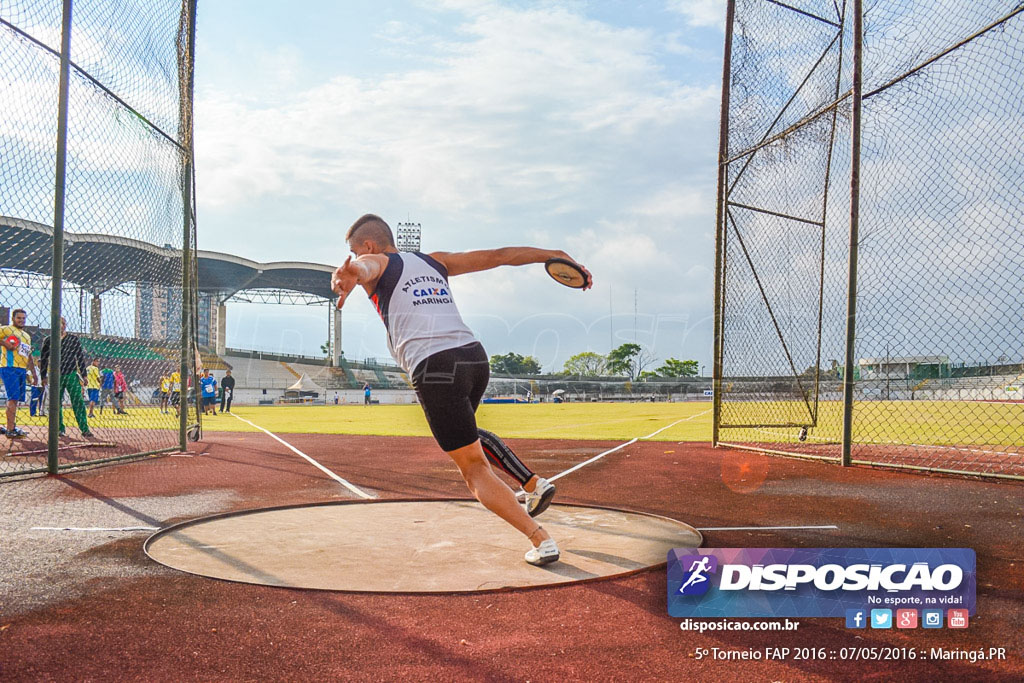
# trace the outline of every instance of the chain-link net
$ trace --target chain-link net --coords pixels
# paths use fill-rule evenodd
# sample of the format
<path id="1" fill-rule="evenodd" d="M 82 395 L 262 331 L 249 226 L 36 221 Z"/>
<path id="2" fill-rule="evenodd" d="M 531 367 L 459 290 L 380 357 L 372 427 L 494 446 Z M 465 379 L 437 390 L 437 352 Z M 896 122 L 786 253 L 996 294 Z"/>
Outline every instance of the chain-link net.
<path id="1" fill-rule="evenodd" d="M 851 445 L 852 461 L 994 475 L 1024 476 L 1024 172 L 1024 5 L 1018 1 L 932 2 L 864 3 L 861 171 Z M 730 52 L 728 130 L 720 248 L 720 385 L 717 423 L 720 443 L 797 455 L 839 459 L 842 449 L 850 220 L 853 2 L 736 0 Z"/>
<path id="2" fill-rule="evenodd" d="M 189 403 L 191 368 L 182 382 L 183 307 L 187 314 L 194 296 L 184 294 L 184 247 L 195 244 L 189 173 L 192 57 L 190 35 L 194 4 L 189 0 L 108 2 L 104 0 L 76 0 L 71 18 L 63 220 L 63 249 L 60 314 L 65 319 L 61 368 L 49 367 L 58 133 L 58 104 L 62 33 L 62 3 L 0 0 L 0 76 L 3 82 L 3 115 L 0 119 L 0 325 L 5 337 L 20 336 L 15 348 L 0 349 L 2 367 L 25 368 L 26 386 L 13 423 L 18 432 L 4 436 L 0 476 L 42 469 L 47 463 L 49 420 L 59 418 L 62 433 L 57 450 L 61 466 L 180 447 L 180 403 Z M 4 400 L 21 399 L 16 372 L 5 372 L 7 381 L 0 384 Z M 48 393 L 60 391 L 63 408 L 59 416 L 48 415 Z M 186 422 L 197 422 L 194 407 Z"/>

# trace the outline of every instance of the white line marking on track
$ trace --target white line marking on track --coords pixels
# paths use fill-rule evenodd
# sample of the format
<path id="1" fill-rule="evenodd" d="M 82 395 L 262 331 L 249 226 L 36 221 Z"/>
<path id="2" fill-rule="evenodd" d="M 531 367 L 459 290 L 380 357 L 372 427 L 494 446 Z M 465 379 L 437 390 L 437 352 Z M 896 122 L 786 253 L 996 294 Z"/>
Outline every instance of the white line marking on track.
<path id="1" fill-rule="evenodd" d="M 98 527 L 32 527 L 32 530 L 61 531 L 92 532 L 106 532 L 129 531 L 157 531 L 160 527 L 142 526 L 133 526 L 129 527 L 104 528 Z"/>
<path id="2" fill-rule="evenodd" d="M 583 467 L 609 454 L 619 450 L 636 442 L 640 439 L 639 438 L 635 438 L 614 448 L 601 453 L 560 473 L 552 477 L 547 478 L 549 482 L 554 481 Z"/>
<path id="3" fill-rule="evenodd" d="M 376 496 L 366 492 L 347 481 L 290 444 L 264 428 L 234 413 L 230 413 L 236 418 L 260 430 L 285 446 L 293 452 L 303 458 L 349 490 L 356 495 L 364 499 L 374 499 Z"/>
<path id="4" fill-rule="evenodd" d="M 770 530 L 823 530 L 838 530 L 839 527 L 835 525 L 821 525 L 817 526 L 762 526 L 740 527 L 713 527 L 697 528 L 698 531 L 747 531 Z"/>
<path id="5" fill-rule="evenodd" d="M 634 438 L 629 441 L 599 454 L 560 473 L 552 477 L 547 478 L 549 482 L 554 481 L 610 454 L 635 443 L 640 440 L 649 439 L 662 432 L 682 422 L 691 420 L 712 411 L 709 410 L 680 419 L 645 436 L 638 437 Z"/>

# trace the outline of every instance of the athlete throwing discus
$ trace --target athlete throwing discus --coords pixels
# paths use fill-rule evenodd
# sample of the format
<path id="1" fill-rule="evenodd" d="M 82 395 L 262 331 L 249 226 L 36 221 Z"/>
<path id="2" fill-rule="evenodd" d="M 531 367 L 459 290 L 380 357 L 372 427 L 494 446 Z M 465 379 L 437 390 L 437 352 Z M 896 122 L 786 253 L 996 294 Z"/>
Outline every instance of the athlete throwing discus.
<path id="1" fill-rule="evenodd" d="M 511 247 L 455 253 L 398 252 L 390 226 L 378 216 L 367 213 L 350 227 L 345 238 L 353 254 L 332 275 L 332 289 L 338 296 L 337 308 L 341 308 L 358 284 L 364 288 L 385 325 L 389 349 L 399 366 L 408 373 L 436 442 L 454 460 L 475 499 L 526 536 L 534 547 L 524 555 L 528 563 L 541 566 L 559 560 L 559 549 L 546 530 L 532 519 L 548 508 L 556 487 L 532 472 L 498 437 L 476 426 L 475 413 L 489 380 L 488 354 L 461 318 L 449 286 L 449 277 L 500 267 L 543 263 L 554 257 L 574 262 L 565 252 L 527 247 Z M 492 471 L 492 463 L 517 480 L 524 490 L 525 508 L 518 504 L 514 492 Z M 587 288 L 593 283 L 588 271 L 580 266 L 588 279 Z"/>

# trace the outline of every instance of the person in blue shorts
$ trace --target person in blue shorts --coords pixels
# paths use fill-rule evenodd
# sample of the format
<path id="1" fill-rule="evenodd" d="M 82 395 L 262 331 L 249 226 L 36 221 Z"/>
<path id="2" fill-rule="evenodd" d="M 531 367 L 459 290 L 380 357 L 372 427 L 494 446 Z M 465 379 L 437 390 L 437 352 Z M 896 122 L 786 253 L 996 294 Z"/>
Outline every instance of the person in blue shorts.
<path id="1" fill-rule="evenodd" d="M 117 408 L 117 404 L 114 398 L 115 388 L 115 374 L 113 369 L 107 367 L 100 372 L 101 384 L 99 404 L 100 414 L 102 415 L 105 405 L 109 401 L 116 412 Z"/>
<path id="2" fill-rule="evenodd" d="M 95 418 L 95 408 L 100 399 L 101 377 L 99 366 L 99 359 L 93 359 L 91 363 L 86 369 L 86 389 L 88 405 L 88 418 Z"/>
<path id="3" fill-rule="evenodd" d="M 203 374 L 199 380 L 201 388 L 203 410 L 203 414 L 211 414 L 216 415 L 217 387 L 217 381 L 210 373 L 209 369 L 204 369 Z"/>
<path id="4" fill-rule="evenodd" d="M 29 412 L 30 416 L 46 416 L 45 393 L 45 388 L 36 381 L 31 388 L 29 407 Z"/>
<path id="5" fill-rule="evenodd" d="M 16 309 L 12 312 L 11 325 L 0 326 L 0 381 L 4 386 L 7 398 L 6 407 L 6 426 L 0 426 L 0 434 L 5 434 L 11 439 L 25 438 L 26 433 L 15 425 L 18 402 L 25 402 L 25 389 L 29 379 L 35 386 L 36 380 L 35 366 L 31 353 L 31 335 L 24 329 L 27 315 L 23 309 Z"/>

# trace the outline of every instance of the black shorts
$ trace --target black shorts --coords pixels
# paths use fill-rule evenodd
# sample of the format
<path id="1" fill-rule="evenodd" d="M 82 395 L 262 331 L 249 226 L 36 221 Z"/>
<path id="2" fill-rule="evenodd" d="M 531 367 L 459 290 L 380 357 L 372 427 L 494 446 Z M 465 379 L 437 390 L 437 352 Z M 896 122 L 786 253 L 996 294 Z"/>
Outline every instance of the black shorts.
<path id="1" fill-rule="evenodd" d="M 431 430 L 437 442 L 444 451 L 449 452 L 471 444 L 479 438 L 474 414 L 489 382 L 489 363 L 485 350 L 478 341 L 464 346 L 435 353 L 417 365 L 412 374 L 411 380 Z"/>

